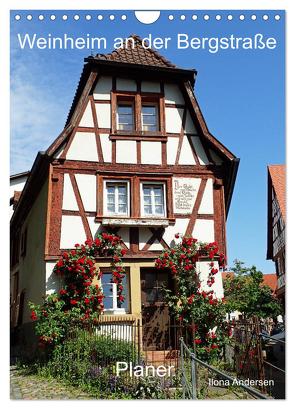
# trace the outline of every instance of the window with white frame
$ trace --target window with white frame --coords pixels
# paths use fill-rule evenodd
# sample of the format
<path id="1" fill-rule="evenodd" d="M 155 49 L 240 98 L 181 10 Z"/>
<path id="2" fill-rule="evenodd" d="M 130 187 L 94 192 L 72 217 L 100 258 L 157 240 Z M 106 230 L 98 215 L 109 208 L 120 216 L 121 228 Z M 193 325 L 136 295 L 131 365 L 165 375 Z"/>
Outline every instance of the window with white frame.
<path id="1" fill-rule="evenodd" d="M 142 183 L 141 188 L 141 210 L 142 216 L 147 217 L 166 217 L 165 204 L 165 191 L 163 183 Z"/>
<path id="2" fill-rule="evenodd" d="M 157 131 L 159 130 L 158 119 L 158 108 L 156 104 L 143 104 L 141 110 L 142 131 Z"/>
<path id="3" fill-rule="evenodd" d="M 109 181 L 105 181 L 105 188 L 104 213 L 108 215 L 112 215 L 127 216 L 129 215 L 129 186 L 128 182 Z"/>
<path id="4" fill-rule="evenodd" d="M 101 278 L 101 284 L 104 297 L 104 310 L 107 311 L 122 309 L 126 312 L 130 311 L 129 310 L 129 292 L 127 275 L 123 278 L 122 283 L 124 289 L 123 291 L 124 301 L 120 301 L 117 292 L 117 284 L 112 283 L 112 272 L 103 272 Z"/>

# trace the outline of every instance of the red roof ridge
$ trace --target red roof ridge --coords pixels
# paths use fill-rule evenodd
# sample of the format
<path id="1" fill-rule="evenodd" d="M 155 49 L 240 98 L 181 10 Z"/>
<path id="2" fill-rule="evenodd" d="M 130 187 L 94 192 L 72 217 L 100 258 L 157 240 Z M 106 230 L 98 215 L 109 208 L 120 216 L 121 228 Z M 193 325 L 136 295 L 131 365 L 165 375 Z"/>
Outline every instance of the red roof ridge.
<path id="1" fill-rule="evenodd" d="M 176 66 L 155 50 L 151 47 L 145 48 L 143 46 L 144 43 L 140 36 L 133 34 L 126 38 L 122 47 L 114 50 L 110 53 L 104 54 L 95 54 L 94 59 L 114 61 L 124 63 L 137 64 L 158 66 L 172 68 L 177 68 Z M 134 47 L 131 47 L 130 49 L 128 39 L 134 38 Z M 145 42 L 146 46 L 148 44 Z"/>

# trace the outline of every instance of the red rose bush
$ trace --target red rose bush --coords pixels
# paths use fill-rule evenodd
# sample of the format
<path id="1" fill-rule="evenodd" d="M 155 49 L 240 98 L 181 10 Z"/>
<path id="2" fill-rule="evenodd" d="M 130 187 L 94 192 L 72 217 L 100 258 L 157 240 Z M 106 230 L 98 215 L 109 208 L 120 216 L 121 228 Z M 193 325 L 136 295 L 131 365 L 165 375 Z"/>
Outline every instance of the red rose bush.
<path id="1" fill-rule="evenodd" d="M 126 249 L 123 248 L 121 238 L 113 234 L 103 233 L 93 240 L 88 240 L 82 245 L 76 244 L 75 249 L 63 252 L 56 264 L 54 268 L 53 273 L 60 277 L 63 284 L 62 288 L 57 293 L 49 295 L 45 298 L 43 305 L 37 305 L 29 303 L 31 310 L 31 319 L 36 322 L 36 332 L 39 337 L 39 343 L 40 347 L 53 346 L 62 342 L 68 330 L 70 325 L 90 324 L 94 325 L 98 323 L 98 317 L 102 313 L 104 306 L 103 301 L 104 297 L 100 285 L 93 283 L 101 278 L 101 273 L 97 267 L 95 262 L 98 257 L 111 257 L 112 278 L 112 282 L 117 284 L 117 294 L 120 302 L 124 301 L 123 289 L 122 281 L 125 275 L 125 271 L 122 262 L 122 258 L 126 253 Z"/>

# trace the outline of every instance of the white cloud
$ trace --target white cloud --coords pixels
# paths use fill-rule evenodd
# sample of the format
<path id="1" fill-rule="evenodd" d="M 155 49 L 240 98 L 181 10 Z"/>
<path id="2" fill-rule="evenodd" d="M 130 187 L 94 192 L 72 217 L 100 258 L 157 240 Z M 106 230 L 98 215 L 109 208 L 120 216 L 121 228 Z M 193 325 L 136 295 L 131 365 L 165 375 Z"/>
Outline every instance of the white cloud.
<path id="1" fill-rule="evenodd" d="M 30 169 L 39 150 L 44 150 L 48 147 L 61 131 L 65 123 L 67 114 L 70 107 L 70 102 L 73 97 L 73 83 L 66 96 L 64 93 L 64 88 L 59 87 L 62 75 L 60 77 L 56 69 L 50 69 L 44 60 L 40 59 L 34 61 L 31 57 L 22 59 L 12 56 L 11 83 L 11 173 L 15 173 Z"/>

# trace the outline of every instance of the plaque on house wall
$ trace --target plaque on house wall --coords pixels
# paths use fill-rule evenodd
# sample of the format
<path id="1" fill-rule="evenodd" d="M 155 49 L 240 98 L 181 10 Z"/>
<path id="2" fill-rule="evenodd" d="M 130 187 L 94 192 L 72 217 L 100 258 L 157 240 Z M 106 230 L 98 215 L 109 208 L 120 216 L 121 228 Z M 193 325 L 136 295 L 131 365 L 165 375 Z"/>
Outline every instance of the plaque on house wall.
<path id="1" fill-rule="evenodd" d="M 192 212 L 195 201 L 200 184 L 201 179 L 195 178 L 173 178 L 173 205 L 175 214 L 189 214 Z"/>

